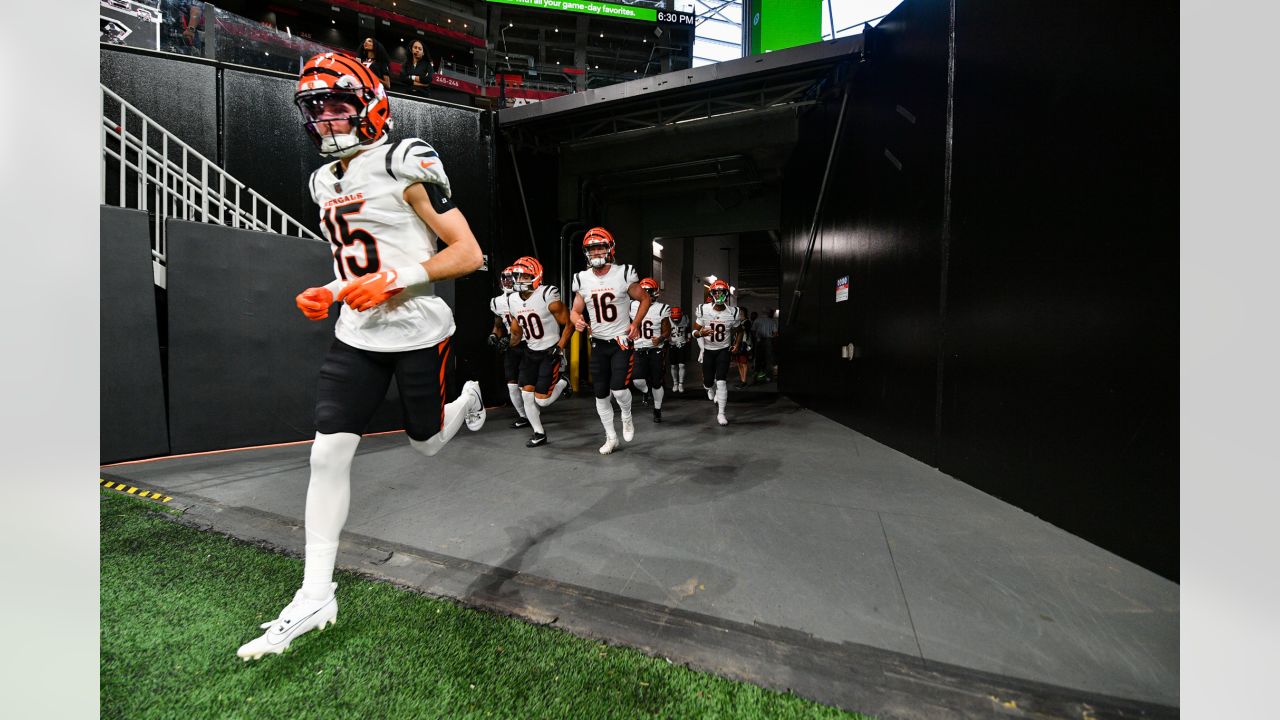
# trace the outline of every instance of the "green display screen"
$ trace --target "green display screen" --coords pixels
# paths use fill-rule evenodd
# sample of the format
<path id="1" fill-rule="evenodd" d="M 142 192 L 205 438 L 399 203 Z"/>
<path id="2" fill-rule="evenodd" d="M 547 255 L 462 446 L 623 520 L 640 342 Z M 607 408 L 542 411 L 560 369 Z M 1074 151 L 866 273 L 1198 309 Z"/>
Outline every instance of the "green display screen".
<path id="1" fill-rule="evenodd" d="M 657 11 L 652 8 L 633 7 L 605 2 L 594 2 L 590 0 L 487 0 L 493 2 L 539 9 L 563 11 L 634 20 L 657 21 Z"/>
<path id="2" fill-rule="evenodd" d="M 818 42 L 822 40 L 822 0 L 754 0 L 750 19 L 750 54 L 758 54 Z"/>

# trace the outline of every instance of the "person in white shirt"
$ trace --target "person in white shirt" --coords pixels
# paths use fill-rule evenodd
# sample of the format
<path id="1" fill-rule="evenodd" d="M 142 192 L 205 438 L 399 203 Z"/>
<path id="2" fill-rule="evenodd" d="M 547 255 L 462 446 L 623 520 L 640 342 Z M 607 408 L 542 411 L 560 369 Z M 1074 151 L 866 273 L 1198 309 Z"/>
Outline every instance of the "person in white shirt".
<path id="1" fill-rule="evenodd" d="M 741 341 L 743 319 L 739 308 L 728 305 L 730 289 L 726 281 L 717 278 L 709 288 L 711 302 L 699 306 L 693 326 L 695 336 L 703 338 L 705 358 L 702 368 L 704 385 L 708 398 L 716 403 L 718 409 L 717 422 L 722 426 L 729 424 L 726 415 L 727 393 L 727 380 L 730 356 L 738 351 Z"/>
<path id="2" fill-rule="evenodd" d="M 562 396 L 571 396 L 568 379 L 561 376 L 563 351 L 573 332 L 568 311 L 561 299 L 558 287 L 542 284 L 543 267 L 537 259 L 528 256 L 519 258 L 513 266 L 515 291 L 509 301 L 513 322 L 511 328 L 514 341 L 523 341 L 526 348 L 519 370 L 519 381 L 526 416 L 534 432 L 526 447 L 544 446 L 548 441 L 541 419 L 541 408 L 549 406 Z"/>
<path id="3" fill-rule="evenodd" d="M 343 302 L 334 341 L 320 368 L 316 404 L 317 431 L 311 449 L 305 516 L 305 559 L 302 586 L 277 618 L 259 626 L 267 632 L 241 646 L 236 653 L 245 661 L 283 652 L 298 636 L 337 621 L 336 584 L 332 580 L 340 534 L 349 512 L 351 463 L 365 428 L 385 397 L 392 378 L 396 378 L 410 447 L 430 457 L 439 452 L 463 424 L 478 431 L 486 418 L 478 382 L 466 382 L 458 399 L 446 404 L 450 339 L 455 329 L 451 308 L 433 292 L 432 282 L 466 276 L 481 267 L 483 256 L 469 225 L 452 200 L 449 181 L 437 152 L 427 143 L 414 137 L 386 144 L 392 120 L 383 83 L 358 61 L 340 54 L 326 53 L 310 58 L 302 68 L 294 97 L 307 131 L 322 155 L 335 159 L 314 172 L 309 181 L 311 196 L 319 207 L 323 231 L 331 246 L 335 280 L 323 286 L 305 289 L 294 301 L 308 320 L 324 320 L 333 302 Z M 447 247 L 437 251 L 437 239 Z"/>
<path id="4" fill-rule="evenodd" d="M 590 324 L 591 338 L 590 366 L 597 411 L 606 432 L 605 443 L 598 449 L 601 454 L 611 454 L 618 446 L 618 437 L 613 422 L 614 414 L 610 396 L 617 402 L 621 413 L 623 440 L 629 442 L 634 438 L 631 391 L 627 387 L 634 370 L 634 356 L 631 342 L 640 335 L 640 322 L 649 310 L 650 296 L 639 288 L 639 278 L 635 267 L 617 264 L 614 256 L 616 244 L 612 235 L 603 226 L 587 230 L 583 240 L 583 249 L 590 267 L 575 274 L 573 282 L 574 301 L 570 315 L 576 329 L 584 333 Z M 629 316 L 630 299 L 639 301 L 634 319 Z"/>
<path id="5" fill-rule="evenodd" d="M 639 284 L 651 299 L 647 314 L 641 319 L 641 335 L 633 342 L 639 366 L 632 383 L 640 392 L 652 398 L 654 423 L 662 423 L 661 409 L 664 395 L 664 387 L 667 357 L 667 341 L 671 333 L 670 306 L 658 300 L 659 288 L 657 281 L 652 278 L 644 278 Z M 631 305 L 631 314 L 638 317 L 639 301 L 632 300 Z"/>

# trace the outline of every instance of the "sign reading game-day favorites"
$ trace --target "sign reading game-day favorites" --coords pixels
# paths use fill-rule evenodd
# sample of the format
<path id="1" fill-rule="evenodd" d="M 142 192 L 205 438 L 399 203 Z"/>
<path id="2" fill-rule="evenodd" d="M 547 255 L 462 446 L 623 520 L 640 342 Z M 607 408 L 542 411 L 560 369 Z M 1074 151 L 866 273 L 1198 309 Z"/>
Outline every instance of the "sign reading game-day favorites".
<path id="1" fill-rule="evenodd" d="M 691 14 L 641 7 L 635 7 L 591 0 L 487 0 L 491 2 L 513 5 L 538 9 L 555 10 L 642 21 L 685 24 L 693 25 L 695 16 Z"/>

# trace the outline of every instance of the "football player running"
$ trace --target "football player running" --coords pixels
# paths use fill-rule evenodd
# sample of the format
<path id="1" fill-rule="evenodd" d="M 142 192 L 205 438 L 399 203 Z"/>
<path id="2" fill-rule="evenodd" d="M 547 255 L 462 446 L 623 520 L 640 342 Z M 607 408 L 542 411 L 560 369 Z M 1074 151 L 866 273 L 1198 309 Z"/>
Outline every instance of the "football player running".
<path id="1" fill-rule="evenodd" d="M 511 423 L 511 428 L 521 428 L 529 426 L 518 381 L 518 371 L 526 347 L 511 337 L 510 331 L 512 316 L 509 307 L 509 299 L 513 290 L 513 274 L 514 266 L 508 266 L 500 275 L 500 282 L 504 293 L 490 300 L 490 310 L 495 316 L 494 326 L 489 337 L 489 343 L 503 354 L 504 375 L 511 403 L 517 414 L 517 418 Z"/>
<path id="2" fill-rule="evenodd" d="M 693 326 L 695 336 L 702 337 L 705 356 L 702 366 L 703 384 L 710 400 L 714 400 L 718 408 L 717 422 L 723 426 L 729 424 L 725 413 L 727 401 L 727 378 L 730 356 L 738 350 L 742 337 L 742 320 L 738 307 L 728 305 L 730 287 L 724 279 L 717 279 L 710 285 L 709 292 L 712 301 L 698 306 Z"/>
<path id="3" fill-rule="evenodd" d="M 670 365 L 673 383 L 672 392 L 677 393 L 683 393 L 683 382 L 689 354 L 690 331 L 688 318 L 684 316 L 682 308 L 678 307 L 671 307 L 670 314 L 671 333 L 668 360 Z"/>
<path id="4" fill-rule="evenodd" d="M 648 294 L 651 300 L 647 314 L 643 316 L 641 323 L 641 335 L 633 342 L 638 364 L 638 370 L 632 383 L 642 393 L 650 393 L 653 400 L 653 422 L 662 423 L 661 409 L 664 393 L 665 369 L 667 357 L 667 341 L 671 334 L 671 309 L 669 305 L 658 301 L 659 287 L 654 278 L 644 278 L 640 283 L 641 288 Z M 639 317 L 639 301 L 631 300 L 630 311 L 633 317 Z"/>
<path id="5" fill-rule="evenodd" d="M 333 575 L 340 534 L 349 513 L 351 463 L 361 436 L 395 376 L 410 446 L 429 457 L 439 452 L 463 424 L 478 431 L 486 417 L 478 382 L 468 381 L 457 399 L 446 404 L 448 358 L 455 325 L 450 307 L 433 292 L 431 283 L 465 276 L 482 266 L 482 252 L 463 214 L 454 206 L 449 181 L 436 150 L 416 137 L 387 143 L 392 117 L 385 91 L 379 80 L 357 60 L 327 52 L 308 59 L 300 73 L 294 99 L 302 114 L 303 126 L 322 154 L 333 159 L 311 175 L 308 188 L 320 211 L 323 231 L 331 246 L 335 280 L 323 286 L 306 289 L 295 298 L 300 311 L 311 321 L 325 319 L 333 302 L 344 302 L 336 327 L 336 337 L 320 366 L 316 406 L 316 435 L 310 451 L 310 478 L 306 496 L 304 577 L 300 589 L 274 620 L 260 625 L 267 632 L 238 648 L 237 655 L 246 660 L 282 652 L 303 633 L 335 623 L 338 607 Z M 438 238 L 447 247 L 436 251 Z"/>
<path id="6" fill-rule="evenodd" d="M 523 341 L 526 348 L 519 369 L 519 384 L 522 389 L 522 403 L 534 433 L 525 446 L 538 447 L 547 443 L 548 439 L 541 421 L 541 408 L 549 406 L 561 396 L 571 396 L 568 380 L 560 375 L 564 350 L 573 332 L 568 310 L 562 301 L 557 287 L 542 284 L 543 266 L 533 257 L 522 257 L 512 266 L 515 291 L 509 299 L 509 306 L 514 320 L 511 328 L 513 341 Z"/>
<path id="7" fill-rule="evenodd" d="M 591 332 L 591 350 L 590 367 L 598 414 L 605 429 L 606 439 L 599 452 L 606 455 L 612 453 L 619 444 L 613 421 L 614 413 L 610 395 L 616 401 L 621 412 L 623 440 L 629 442 L 634 438 L 631 391 L 627 387 L 634 369 L 634 357 L 631 341 L 640 336 L 640 319 L 647 314 L 651 299 L 640 287 L 638 273 L 633 266 L 616 264 L 614 238 L 604 227 L 595 227 L 587 231 L 582 242 L 589 268 L 575 274 L 573 281 L 574 300 L 570 316 L 575 328 L 581 333 L 587 330 L 589 316 Z M 630 306 L 628 298 L 639 302 L 634 318 L 627 317 Z"/>

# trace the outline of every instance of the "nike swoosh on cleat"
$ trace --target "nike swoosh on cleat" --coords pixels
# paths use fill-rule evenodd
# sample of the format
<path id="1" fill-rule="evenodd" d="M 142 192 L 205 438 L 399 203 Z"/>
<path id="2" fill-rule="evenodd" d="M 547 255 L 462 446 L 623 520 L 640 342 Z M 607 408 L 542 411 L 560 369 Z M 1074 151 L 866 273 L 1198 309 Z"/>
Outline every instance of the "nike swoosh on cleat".
<path id="1" fill-rule="evenodd" d="M 283 633 L 277 633 L 273 639 L 273 630 L 268 632 L 266 635 L 267 642 L 272 645 L 277 645 L 289 638 L 290 635 L 308 619 L 313 616 L 326 606 L 327 608 L 327 602 L 326 604 L 295 622 Z"/>

